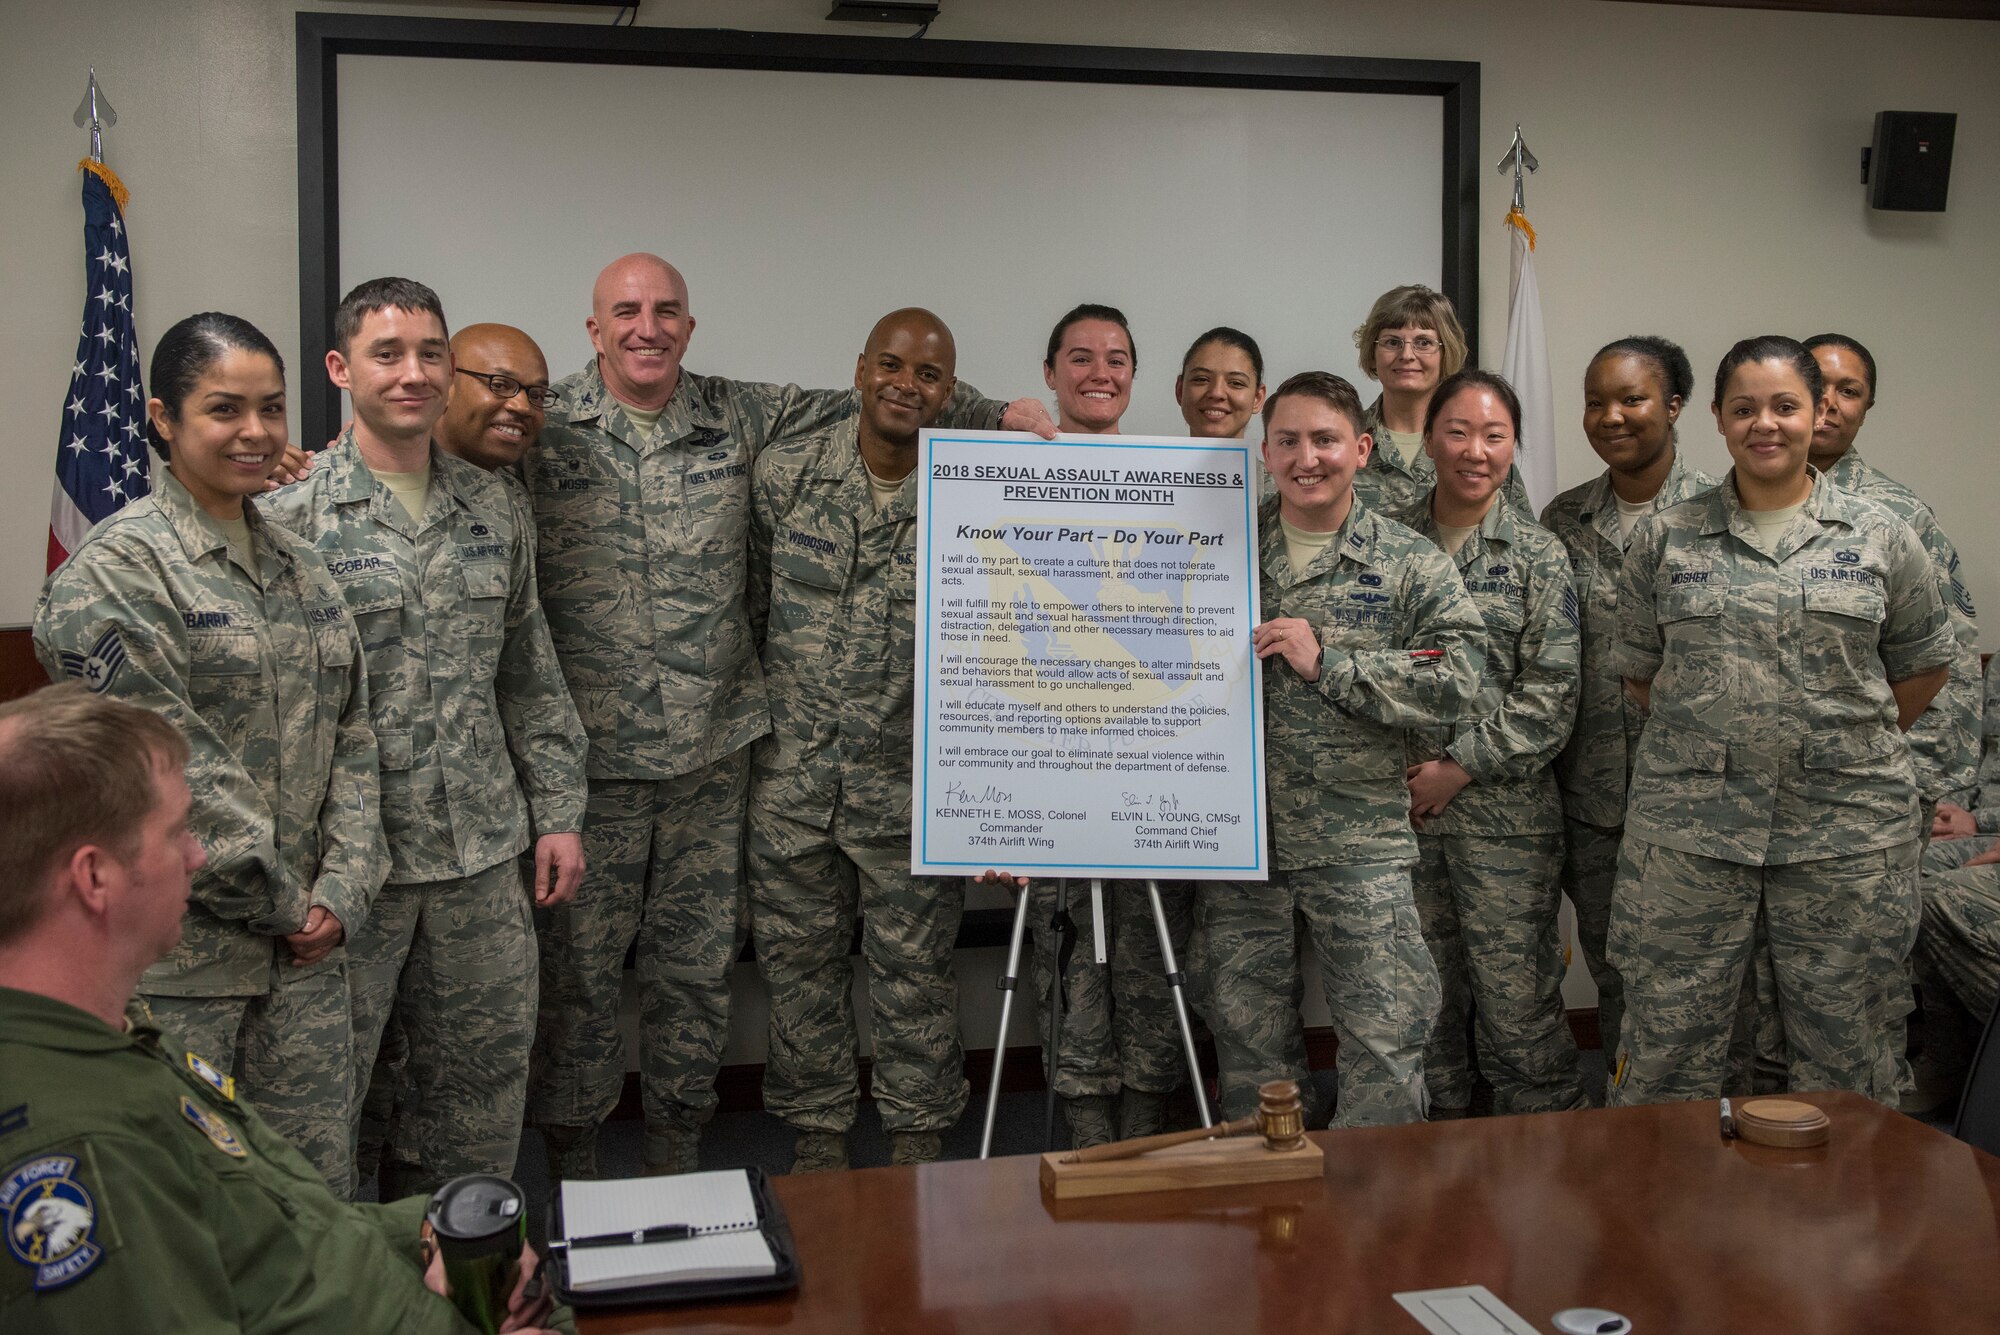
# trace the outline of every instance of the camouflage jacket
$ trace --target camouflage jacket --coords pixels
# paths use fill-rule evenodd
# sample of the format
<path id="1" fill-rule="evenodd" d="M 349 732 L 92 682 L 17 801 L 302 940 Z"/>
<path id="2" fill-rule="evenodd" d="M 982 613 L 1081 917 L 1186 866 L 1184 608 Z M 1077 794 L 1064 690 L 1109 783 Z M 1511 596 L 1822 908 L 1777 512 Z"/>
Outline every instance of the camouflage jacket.
<path id="1" fill-rule="evenodd" d="M 81 677 L 93 688 L 157 711 L 176 723 L 189 739 L 193 830 L 209 857 L 195 877 L 180 946 L 146 973 L 140 990 L 161 995 L 264 995 L 271 986 L 274 937 L 298 930 L 314 904 L 328 908 L 353 936 L 388 870 L 378 807 L 377 753 L 355 630 L 337 589 L 309 545 L 246 505 L 255 569 L 240 564 L 222 531 L 167 468 L 155 472 L 156 490 L 102 522 L 44 586 L 33 631 L 37 652 L 53 677 Z M 311 969 L 339 967 L 342 949 Z"/>
<path id="2" fill-rule="evenodd" d="M 1417 857 L 1405 777 L 1404 728 L 1451 725 L 1474 696 L 1480 678 L 1482 623 L 1456 571 L 1432 542 L 1371 509 L 1358 495 L 1339 531 L 1303 572 L 1292 571 L 1275 497 L 1260 506 L 1261 620 L 1298 617 L 1311 624 L 1323 647 L 1320 678 L 1307 683 L 1279 654 L 1265 660 L 1265 748 L 1274 867 L 1280 870 L 1343 865 L 1406 865 Z"/>
<path id="3" fill-rule="evenodd" d="M 1407 513 L 1426 498 L 1436 481 L 1434 462 L 1420 447 L 1405 466 L 1383 431 L 1381 420 L 1381 399 L 1379 395 L 1365 413 L 1363 429 L 1375 439 L 1367 464 L 1354 474 L 1354 493 L 1380 514 Z M 1525 516 L 1534 513 L 1518 465 L 1511 467 L 1503 497 Z"/>
<path id="4" fill-rule="evenodd" d="M 1516 511 L 1503 494 L 1451 558 L 1484 623 L 1484 664 L 1477 692 L 1454 727 L 1413 727 L 1405 735 L 1411 765 L 1448 756 L 1465 768 L 1473 780 L 1448 803 L 1443 813 L 1423 822 L 1426 835 L 1518 835 L 1562 832 L 1562 808 L 1551 764 L 1569 737 L 1575 716 L 1580 653 L 1578 604 L 1563 546 L 1550 533 Z M 1436 543 L 1439 536 L 1428 497 L 1398 520 Z"/>
<path id="5" fill-rule="evenodd" d="M 1626 678 L 1651 682 L 1651 710 L 1635 761 L 1626 833 L 1666 847 L 1747 865 L 1794 863 L 1893 846 L 1918 838 L 1918 795 L 1908 746 L 1896 726 L 1897 709 L 1889 684 L 1947 666 L 1959 647 L 1930 562 L 1913 531 L 1886 508 L 1836 487 L 1815 472 L 1812 493 L 1767 556 L 1740 506 L 1733 473 L 1717 488 L 1642 519 L 1633 533 L 1621 578 L 1614 666 Z"/>
<path id="6" fill-rule="evenodd" d="M 907 843 L 911 816 L 912 715 L 915 650 L 915 474 L 885 509 L 876 510 L 858 445 L 857 420 L 850 418 L 833 427 L 768 448 L 755 465 L 752 498 L 752 617 L 760 629 L 762 662 L 769 691 L 772 728 L 753 753 L 751 801 L 819 828 L 830 828 L 837 802 L 860 828 Z"/>
<path id="7" fill-rule="evenodd" d="M 750 743 L 769 729 L 765 685 L 753 644 L 746 603 L 751 467 L 768 441 L 824 428 L 856 413 L 854 390 L 811 391 L 683 373 L 654 430 L 635 425 L 610 394 L 595 362 L 556 386 L 563 397 L 522 466 L 536 516 L 541 593 L 559 659 L 590 741 L 588 772 L 596 777 L 659 780 L 698 770 Z M 995 428 L 1004 405 L 983 400 L 962 381 L 946 410 L 950 425 Z"/>
<path id="8" fill-rule="evenodd" d="M 1974 815 L 1977 830 L 1983 834 L 2000 833 L 2000 655 L 1988 663 L 1985 675 L 1982 734 L 1982 749 L 1976 785 L 1955 795 L 1955 800 Z"/>
<path id="9" fill-rule="evenodd" d="M 498 477 L 432 447 L 430 489 L 424 512 L 415 524 L 365 463 L 351 431 L 320 457 L 306 479 L 263 500 L 271 516 L 311 541 L 345 597 L 361 638 L 381 767 L 382 815 L 391 861 L 389 884 L 411 884 L 470 875 L 517 855 L 528 846 L 530 811 L 537 833 L 580 831 L 584 804 L 584 736 L 559 673 L 536 592 L 532 539 L 517 501 Z"/>
<path id="10" fill-rule="evenodd" d="M 1957 626 L 1961 647 L 1946 684 L 1908 732 L 1920 789 L 1930 803 L 1974 784 L 1980 757 L 1981 678 L 1973 598 L 1960 579 L 1958 554 L 1928 505 L 1903 485 L 1868 464 L 1852 447 L 1825 472 L 1830 483 L 1883 505 L 1911 526 L 1928 553 L 1942 583 L 1946 606 Z"/>
<path id="11" fill-rule="evenodd" d="M 1608 470 L 1592 481 L 1562 493 L 1545 510 L 1540 521 L 1565 545 L 1581 617 L 1581 666 L 1576 724 L 1554 767 L 1567 816 L 1607 829 L 1622 827 L 1633 759 L 1646 716 L 1623 690 L 1622 678 L 1611 663 L 1616 634 L 1617 586 L 1626 551 L 1620 542 L 1618 509 Z M 1655 512 L 1715 486 L 1715 480 L 1692 466 L 1677 452 L 1652 506 Z"/>

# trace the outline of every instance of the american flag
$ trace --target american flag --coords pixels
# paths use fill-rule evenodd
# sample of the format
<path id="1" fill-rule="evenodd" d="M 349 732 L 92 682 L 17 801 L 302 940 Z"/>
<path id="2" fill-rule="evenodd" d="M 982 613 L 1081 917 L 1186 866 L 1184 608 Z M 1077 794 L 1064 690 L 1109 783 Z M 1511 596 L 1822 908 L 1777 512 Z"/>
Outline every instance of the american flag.
<path id="1" fill-rule="evenodd" d="M 88 164 L 83 183 L 87 285 L 79 342 L 63 416 L 48 544 L 48 569 L 52 571 L 79 545 L 92 526 L 151 488 L 145 425 L 146 402 L 135 333 L 130 256 L 119 204 L 95 164 Z"/>

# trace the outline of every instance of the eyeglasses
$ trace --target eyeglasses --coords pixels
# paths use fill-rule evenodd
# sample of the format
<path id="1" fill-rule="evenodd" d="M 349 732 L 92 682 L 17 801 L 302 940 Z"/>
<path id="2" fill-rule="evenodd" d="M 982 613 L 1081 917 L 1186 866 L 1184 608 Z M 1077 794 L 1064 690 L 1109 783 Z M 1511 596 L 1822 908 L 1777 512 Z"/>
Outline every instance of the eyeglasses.
<path id="1" fill-rule="evenodd" d="M 1382 335 L 1375 340 L 1376 349 L 1393 357 L 1401 354 L 1406 348 L 1417 357 L 1427 357 L 1437 352 L 1442 346 L 1437 339 L 1424 335 L 1419 335 L 1407 340 L 1395 335 Z"/>
<path id="2" fill-rule="evenodd" d="M 484 382 L 495 396 L 502 400 L 508 400 L 524 392 L 530 404 L 539 409 L 548 409 L 560 405 L 560 395 L 549 386 L 524 385 L 521 381 L 503 374 L 482 372 L 460 367 L 456 369 L 458 373 L 467 375 Z"/>

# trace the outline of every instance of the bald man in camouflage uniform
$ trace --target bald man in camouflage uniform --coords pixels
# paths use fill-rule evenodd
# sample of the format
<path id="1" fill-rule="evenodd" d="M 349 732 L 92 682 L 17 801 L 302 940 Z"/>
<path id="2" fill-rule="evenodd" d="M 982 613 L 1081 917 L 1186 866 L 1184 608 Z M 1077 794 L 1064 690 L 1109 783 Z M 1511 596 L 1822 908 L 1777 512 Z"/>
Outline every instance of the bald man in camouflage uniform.
<path id="1" fill-rule="evenodd" d="M 1479 679 L 1481 619 L 1455 570 L 1433 543 L 1375 511 L 1351 491 L 1352 470 L 1368 450 L 1358 398 L 1344 378 L 1313 371 L 1287 381 L 1266 401 L 1264 455 L 1279 490 L 1260 510 L 1263 619 L 1255 641 L 1265 662 L 1266 756 L 1273 872 L 1268 882 L 1200 883 L 1196 907 L 1214 971 L 1210 988 L 1224 1116 L 1253 1112 L 1258 1082 L 1307 1077 L 1302 1024 L 1296 1005 L 1295 913 L 1304 913 L 1339 1040 L 1335 1126 L 1420 1122 L 1427 1111 L 1422 1054 L 1439 1004 L 1438 974 L 1423 940 L 1409 872 L 1417 851 L 1410 823 L 1402 729 L 1451 723 L 1472 696 Z M 1310 514 L 1336 526 L 1302 571 L 1292 566 L 1287 527 L 1298 494 L 1317 501 L 1325 487 L 1334 495 Z M 1301 491 L 1293 476 L 1306 468 L 1323 470 L 1330 480 Z M 1302 443 L 1325 432 L 1339 439 L 1309 456 Z"/>
<path id="2" fill-rule="evenodd" d="M 1616 637 L 1617 586 L 1626 553 L 1609 469 L 1590 482 L 1560 494 L 1544 511 L 1540 522 L 1557 536 L 1567 552 L 1580 615 L 1579 694 L 1575 726 L 1554 767 L 1563 802 L 1566 842 L 1563 885 L 1575 910 L 1578 944 L 1597 990 L 1600 1041 L 1605 1054 L 1616 1052 L 1623 1011 L 1623 982 L 1605 958 L 1605 943 L 1632 766 L 1645 720 L 1610 661 Z M 1714 479 L 1687 463 L 1677 450 L 1651 506 L 1656 512 L 1715 485 Z"/>
<path id="3" fill-rule="evenodd" d="M 1882 1001 L 1901 974 L 1917 925 L 1918 789 L 1890 683 L 1943 675 L 1959 646 L 1928 556 L 1909 527 L 1880 505 L 1837 488 L 1821 475 L 1789 526 L 1766 542 L 1743 512 L 1733 474 L 1714 490 L 1640 520 L 1620 580 L 1616 667 L 1649 698 L 1651 713 L 1637 757 L 1607 952 L 1627 984 L 1627 1010 L 1609 1100 L 1618 1105 L 1721 1095 L 1731 1026 L 1760 908 L 1766 925 L 1780 998 L 1792 1088 L 1844 1088 L 1892 1101 L 1897 1089 Z"/>
<path id="4" fill-rule="evenodd" d="M 463 1173 L 512 1174 L 522 1124 L 536 1009 L 536 954 L 529 896 L 516 857 L 535 845 L 537 899 L 567 898 L 580 875 L 584 738 L 554 657 L 536 590 L 532 535 L 516 497 L 491 474 L 435 447 L 429 433 L 446 405 L 443 391 L 424 401 L 396 445 L 381 384 L 364 380 L 397 323 L 411 324 L 423 337 L 395 353 L 422 360 L 446 334 L 435 296 L 420 285 L 388 280 L 360 285 L 335 312 L 336 350 L 350 383 L 357 421 L 300 482 L 265 499 L 269 513 L 314 544 L 342 591 L 361 635 L 382 772 L 382 819 L 392 865 L 369 928 L 351 937 L 357 1080 L 365 1091 L 390 1013 L 396 1013 L 408 1051 L 398 1129 L 419 1167 L 391 1188 L 424 1193 Z M 387 481 L 405 461 L 427 468 L 426 497 L 413 515 Z M 394 377 L 395 392 L 458 381 L 446 351 L 441 368 Z"/>
<path id="5" fill-rule="evenodd" d="M 241 555 L 171 471 L 160 469 L 153 492 L 100 524 L 46 585 L 36 611 L 36 651 L 52 677 L 77 676 L 98 691 L 159 712 L 181 726 L 193 750 L 186 772 L 195 797 L 191 826 L 208 857 L 196 874 L 180 943 L 141 977 L 139 991 L 163 1026 L 241 1089 L 343 1198 L 352 1193 L 351 1115 L 356 1099 L 346 946 L 301 965 L 283 937 L 302 928 L 314 906 L 329 910 L 349 936 L 363 930 L 388 866 L 378 810 L 377 756 L 355 626 L 322 562 L 306 543 L 245 505 L 252 553 Z"/>
<path id="6" fill-rule="evenodd" d="M 585 852 L 589 870 L 576 904 L 549 914 L 541 924 L 542 995 L 529 1119 L 541 1128 L 557 1176 L 594 1177 L 598 1129 L 620 1096 L 626 1061 L 617 1021 L 624 955 L 636 942 L 645 1166 L 653 1172 L 694 1169 L 701 1128 L 715 1111 L 714 1080 L 729 1027 L 729 977 L 747 926 L 740 856 L 751 744 L 771 727 L 746 602 L 751 466 L 768 441 L 830 426 L 855 412 L 855 391 L 812 391 L 685 373 L 680 363 L 695 326 L 683 277 L 659 257 L 640 254 L 617 259 L 598 276 L 588 327 L 597 357 L 555 387 L 562 398 L 522 466 L 537 520 L 540 586 L 558 656 L 589 739 Z M 1031 426 L 1039 403 L 987 403 L 962 384 L 943 420 L 962 427 Z"/>
<path id="7" fill-rule="evenodd" d="M 1497 1113 L 1560 1111 L 1587 1106 L 1561 994 L 1563 954 L 1558 928 L 1562 850 L 1561 802 L 1551 765 L 1574 721 L 1580 655 L 1578 606 L 1565 551 L 1553 536 L 1496 494 L 1479 525 L 1450 557 L 1485 625 L 1480 689 L 1455 727 L 1412 727 L 1405 735 L 1412 771 L 1435 761 L 1450 761 L 1471 778 L 1437 813 L 1419 815 L 1414 888 L 1428 946 L 1439 971 L 1443 1001 L 1424 1061 L 1433 1117 L 1462 1113 L 1470 1106 L 1475 1074 L 1467 1026 L 1474 1026 L 1479 1072 L 1493 1085 Z M 1429 496 L 1397 519 L 1444 548 Z"/>

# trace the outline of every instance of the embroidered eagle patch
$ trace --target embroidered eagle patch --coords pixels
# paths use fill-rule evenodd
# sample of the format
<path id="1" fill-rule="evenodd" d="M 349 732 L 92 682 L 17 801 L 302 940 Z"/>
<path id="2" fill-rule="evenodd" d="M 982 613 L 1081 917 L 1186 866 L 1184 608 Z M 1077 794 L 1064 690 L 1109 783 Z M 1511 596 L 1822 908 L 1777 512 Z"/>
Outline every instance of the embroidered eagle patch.
<path id="1" fill-rule="evenodd" d="M 99 1263 L 105 1253 L 96 1239 L 96 1205 L 88 1189 L 76 1178 L 77 1158 L 69 1155 L 46 1155 L 16 1165 L 0 1183 L 0 1221 L 4 1221 L 6 1247 L 16 1261 L 33 1272 L 33 1286 L 37 1291 L 59 1288 L 80 1279 Z"/>

